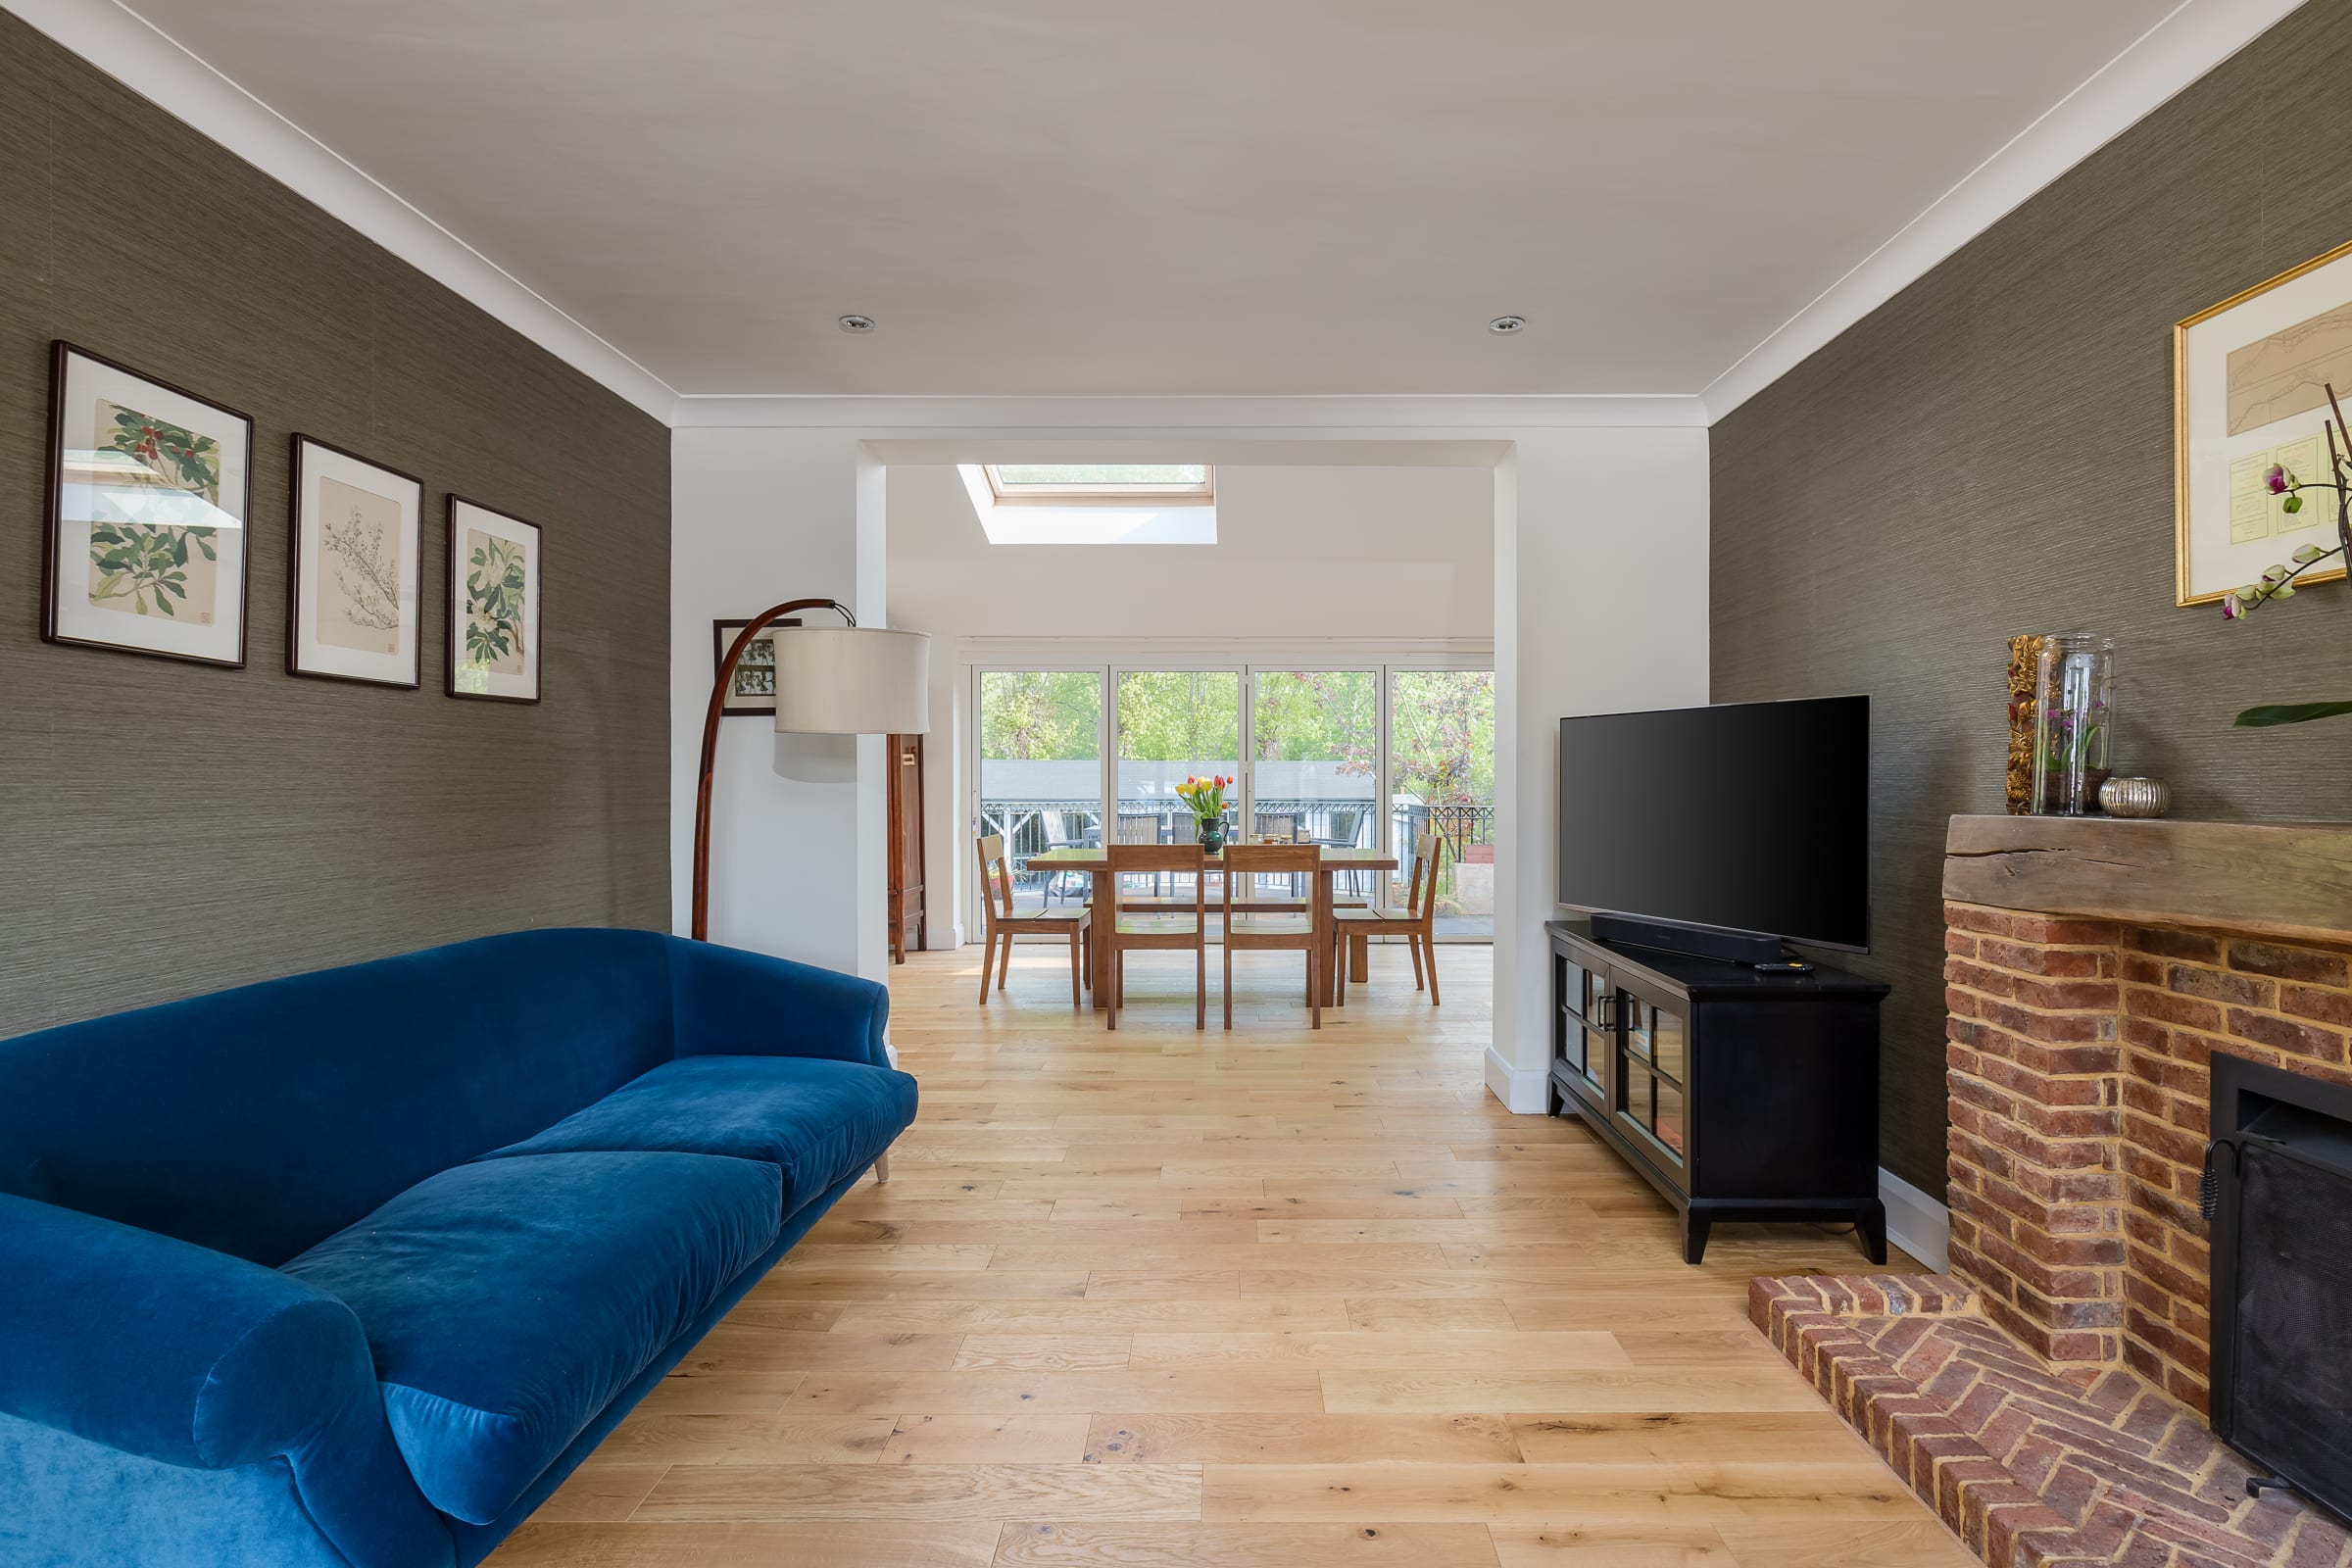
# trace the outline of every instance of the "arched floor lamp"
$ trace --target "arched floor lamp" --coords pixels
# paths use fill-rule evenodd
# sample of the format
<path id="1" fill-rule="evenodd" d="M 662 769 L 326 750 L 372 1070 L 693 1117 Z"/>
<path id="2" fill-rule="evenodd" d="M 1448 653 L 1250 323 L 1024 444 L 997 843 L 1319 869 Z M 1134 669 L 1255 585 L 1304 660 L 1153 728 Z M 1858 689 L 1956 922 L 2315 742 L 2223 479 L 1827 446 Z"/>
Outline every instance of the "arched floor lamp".
<path id="1" fill-rule="evenodd" d="M 775 731 L 789 733 L 896 734 L 928 732 L 928 635 L 858 625 L 850 609 L 830 599 L 799 599 L 775 606 L 750 621 L 737 635 L 721 661 L 709 705 L 702 740 L 693 855 L 691 936 L 697 941 L 708 941 L 711 802 L 717 738 L 738 661 L 754 638 L 769 629 L 774 652 Z M 847 624 L 841 626 L 773 625 L 781 618 L 803 611 L 837 612 Z"/>

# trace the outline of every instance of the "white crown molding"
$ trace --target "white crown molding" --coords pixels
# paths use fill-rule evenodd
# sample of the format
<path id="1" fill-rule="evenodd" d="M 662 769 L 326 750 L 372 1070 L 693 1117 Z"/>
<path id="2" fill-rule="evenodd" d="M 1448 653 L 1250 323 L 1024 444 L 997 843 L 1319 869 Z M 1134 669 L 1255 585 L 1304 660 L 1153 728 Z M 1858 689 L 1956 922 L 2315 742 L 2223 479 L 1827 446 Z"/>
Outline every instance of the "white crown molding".
<path id="1" fill-rule="evenodd" d="M 25 22 L 653 416 L 678 427 L 832 429 L 879 438 L 1108 433 L 1128 438 L 1221 431 L 1269 436 L 1429 439 L 1579 428 L 1704 427 L 1730 413 L 2296 8 L 2302 0 L 2186 0 L 1694 395 L 1168 397 L 912 397 L 680 395 L 668 384 L 118 0 L 0 0 Z"/>
<path id="2" fill-rule="evenodd" d="M 1455 396 L 948 397 L 716 396 L 681 396 L 672 420 L 679 427 L 834 429 L 879 439 L 901 434 L 947 439 L 1017 432 L 1028 434 L 1108 432 L 1145 436 L 1152 432 L 1239 431 L 1298 436 L 1374 433 L 1388 439 L 1480 435 L 1522 430 L 1608 427 L 1704 427 L 1707 411 L 1698 399 L 1686 396 Z"/>
<path id="3" fill-rule="evenodd" d="M 2183 0 L 2172 12 L 1991 156 L 1709 384 L 1700 394 L 1711 420 L 1720 419 L 1853 325 L 2063 174 L 2249 43 L 2304 0 Z"/>
<path id="4" fill-rule="evenodd" d="M 667 423 L 677 397 L 673 388 L 134 12 L 112 0 L 6 0 L 6 8 L 33 27 L 651 416 Z"/>

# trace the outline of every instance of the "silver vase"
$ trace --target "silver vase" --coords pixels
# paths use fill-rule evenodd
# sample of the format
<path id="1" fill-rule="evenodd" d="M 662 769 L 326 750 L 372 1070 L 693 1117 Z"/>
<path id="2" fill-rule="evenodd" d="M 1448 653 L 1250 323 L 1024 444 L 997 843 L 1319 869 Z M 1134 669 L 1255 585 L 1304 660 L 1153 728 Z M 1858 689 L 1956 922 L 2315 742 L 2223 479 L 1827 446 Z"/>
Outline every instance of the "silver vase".
<path id="1" fill-rule="evenodd" d="M 2169 808 L 2169 789 L 2162 780 L 2139 777 L 2110 777 L 2100 785 L 2098 797 L 2100 807 L 2111 816 L 2130 818 L 2152 818 L 2164 816 Z"/>

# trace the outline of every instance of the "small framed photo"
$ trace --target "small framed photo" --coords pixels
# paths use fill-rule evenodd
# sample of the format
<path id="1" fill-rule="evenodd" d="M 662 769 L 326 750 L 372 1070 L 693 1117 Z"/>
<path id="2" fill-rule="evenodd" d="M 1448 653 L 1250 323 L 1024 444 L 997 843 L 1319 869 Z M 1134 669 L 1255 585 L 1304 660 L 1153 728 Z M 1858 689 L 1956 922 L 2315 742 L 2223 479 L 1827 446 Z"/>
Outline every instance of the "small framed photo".
<path id="1" fill-rule="evenodd" d="M 2328 388 L 2352 407 L 2352 244 L 2346 244 L 2179 322 L 2175 330 L 2177 455 L 2177 603 L 2183 607 L 2215 601 L 2290 559 L 2299 545 L 2332 545 L 2333 505 L 2308 504 L 2290 513 L 2265 481 L 2275 464 L 2310 482 L 2330 475 L 2326 426 L 2333 420 Z M 2307 572 L 2299 584 L 2342 579 L 2345 570 Z"/>
<path id="2" fill-rule="evenodd" d="M 253 421 L 242 414 L 61 341 L 54 343 L 41 631 L 43 640 L 240 667 L 245 663 L 246 602 L 249 574 L 248 507 Z"/>
<path id="3" fill-rule="evenodd" d="M 450 652 L 447 689 L 449 696 L 522 703 L 538 703 L 541 691 L 542 528 L 454 494 L 448 500 Z"/>
<path id="4" fill-rule="evenodd" d="M 775 656 L 772 638 L 764 631 L 751 641 L 737 664 L 722 712 L 726 715 L 773 715 L 775 704 Z M 750 623 L 749 618 L 713 619 L 713 676 L 736 636 Z M 797 618 L 776 622 L 780 625 L 798 625 Z"/>
<path id="5" fill-rule="evenodd" d="M 420 685 L 420 528 L 424 490 L 422 481 L 299 432 L 292 437 L 291 528 L 287 660 L 292 674 L 416 689 Z"/>

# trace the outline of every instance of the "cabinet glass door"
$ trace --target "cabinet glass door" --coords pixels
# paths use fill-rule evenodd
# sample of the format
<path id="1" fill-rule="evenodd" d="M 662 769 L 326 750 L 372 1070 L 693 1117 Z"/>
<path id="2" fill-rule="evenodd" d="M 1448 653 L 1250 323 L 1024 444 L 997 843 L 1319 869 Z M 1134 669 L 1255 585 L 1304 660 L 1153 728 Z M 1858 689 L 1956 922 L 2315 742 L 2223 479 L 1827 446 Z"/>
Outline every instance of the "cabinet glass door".
<path id="1" fill-rule="evenodd" d="M 1613 998 L 1605 981 L 1565 956 L 1554 954 L 1555 995 L 1560 999 L 1555 1040 L 1558 1055 L 1570 1072 L 1573 1088 L 1597 1106 L 1602 1103 L 1604 1074 L 1615 1045 L 1604 1021 L 1613 1010 Z"/>
<path id="2" fill-rule="evenodd" d="M 1686 1118 L 1683 1081 L 1688 1054 L 1688 1027 L 1685 1015 L 1630 993 L 1622 998 L 1626 1016 L 1623 1046 L 1617 1057 L 1619 1072 L 1613 1105 L 1620 1121 L 1639 1131 L 1670 1165 L 1679 1167 L 1686 1158 Z"/>

